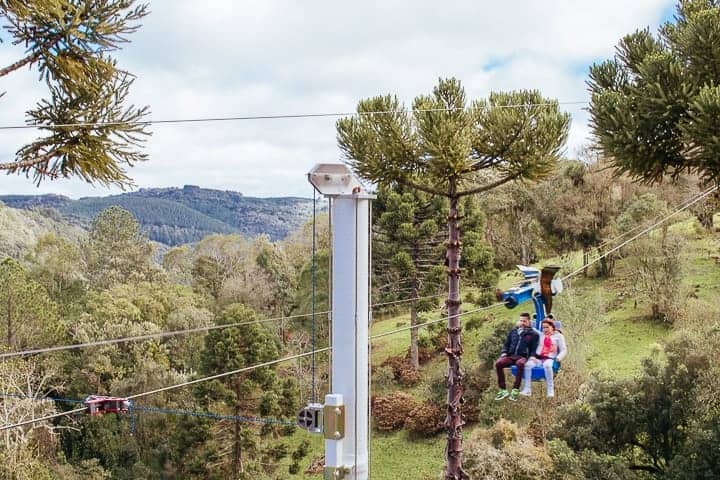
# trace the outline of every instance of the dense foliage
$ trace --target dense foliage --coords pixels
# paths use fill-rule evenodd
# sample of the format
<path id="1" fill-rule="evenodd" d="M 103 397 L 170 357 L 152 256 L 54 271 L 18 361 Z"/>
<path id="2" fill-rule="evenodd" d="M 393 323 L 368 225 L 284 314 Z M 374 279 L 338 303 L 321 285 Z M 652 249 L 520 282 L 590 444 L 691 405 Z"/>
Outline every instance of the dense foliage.
<path id="1" fill-rule="evenodd" d="M 720 179 L 720 169 L 717 159 L 720 152 L 720 140 L 717 135 L 717 119 L 720 108 L 720 9 L 716 0 L 683 0 L 678 3 L 676 18 L 665 23 L 655 36 L 647 28 L 627 35 L 619 43 L 614 58 L 592 66 L 589 84 L 592 95 L 590 110 L 593 130 L 599 146 L 619 170 L 639 179 L 651 182 L 660 181 L 666 174 L 676 177 L 683 173 L 694 172 L 706 179 L 716 182 Z"/>
<path id="2" fill-rule="evenodd" d="M 46 84 L 49 96 L 39 100 L 27 111 L 28 123 L 39 126 L 43 136 L 18 149 L 15 162 L 0 163 L 0 169 L 32 175 L 38 184 L 44 179 L 76 176 L 88 182 L 125 186 L 132 183 L 124 169 L 146 159 L 148 155 L 137 152 L 144 136 L 148 135 L 147 125 L 140 123 L 150 109 L 129 104 L 128 97 L 134 77 L 119 66 L 111 55 L 139 28 L 141 19 L 149 13 L 148 5 L 131 0 L 113 0 L 90 2 L 71 0 L 40 1 L 4 0 L 0 2 L 0 21 L 3 25 L 3 40 L 24 46 L 24 56 L 7 65 L 0 66 L 0 78 L 25 67 L 36 68 L 40 80 Z"/>

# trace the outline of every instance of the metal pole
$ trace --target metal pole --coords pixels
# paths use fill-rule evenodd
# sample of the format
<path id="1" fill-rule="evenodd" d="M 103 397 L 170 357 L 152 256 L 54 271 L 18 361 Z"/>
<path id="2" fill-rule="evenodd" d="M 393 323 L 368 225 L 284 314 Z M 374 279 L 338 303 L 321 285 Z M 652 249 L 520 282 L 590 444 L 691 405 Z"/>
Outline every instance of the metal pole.
<path id="1" fill-rule="evenodd" d="M 368 398 L 369 286 L 369 206 L 372 196 L 363 193 L 334 196 L 332 214 L 333 260 L 332 264 L 333 288 L 332 299 L 333 311 L 332 354 L 333 358 L 332 375 L 332 393 L 341 395 L 345 403 L 344 437 L 342 441 L 342 465 L 332 465 L 326 462 L 326 468 L 349 468 L 349 479 L 368 480 Z M 326 451 L 336 451 L 335 440 L 326 438 Z M 335 403 L 329 395 L 326 399 L 326 407 Z"/>

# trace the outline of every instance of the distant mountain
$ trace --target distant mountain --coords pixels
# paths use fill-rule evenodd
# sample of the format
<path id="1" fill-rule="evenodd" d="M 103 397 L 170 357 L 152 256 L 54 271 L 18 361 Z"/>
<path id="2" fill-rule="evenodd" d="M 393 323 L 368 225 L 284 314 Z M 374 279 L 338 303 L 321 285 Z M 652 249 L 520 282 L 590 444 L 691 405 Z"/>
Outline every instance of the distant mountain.
<path id="1" fill-rule="evenodd" d="M 174 245 L 197 241 L 207 235 L 217 233 L 223 234 L 238 233 L 251 237 L 266 234 L 273 240 L 281 239 L 298 228 L 312 216 L 312 200 L 294 197 L 270 198 L 245 197 L 239 192 L 216 190 L 187 185 L 182 188 L 151 188 L 123 194 L 104 197 L 86 197 L 75 200 L 59 195 L 12 195 L 0 196 L 0 200 L 9 207 L 35 210 L 42 209 L 53 209 L 72 222 L 86 227 L 99 212 L 113 205 L 117 205 L 130 211 L 136 216 L 150 239 L 168 245 Z"/>

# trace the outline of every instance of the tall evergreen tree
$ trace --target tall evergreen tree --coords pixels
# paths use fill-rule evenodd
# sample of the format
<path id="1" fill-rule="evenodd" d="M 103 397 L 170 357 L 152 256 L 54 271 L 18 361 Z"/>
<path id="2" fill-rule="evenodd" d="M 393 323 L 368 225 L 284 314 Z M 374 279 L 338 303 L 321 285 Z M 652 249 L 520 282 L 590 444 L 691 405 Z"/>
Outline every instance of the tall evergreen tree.
<path id="1" fill-rule="evenodd" d="M 147 4 L 138 3 L 134 0 L 105 0 L 99 1 L 77 0 L 0 0 L 0 17 L 11 42 L 25 46 L 25 57 L 0 68 L 0 78 L 25 67 L 36 67 L 49 92 L 49 97 L 41 100 L 27 112 L 29 124 L 36 125 L 46 134 L 18 150 L 15 161 L 0 163 L 0 170 L 32 174 L 36 184 L 47 178 L 78 176 L 86 181 L 126 186 L 132 182 L 123 169 L 147 158 L 136 150 L 148 132 L 141 122 L 149 108 L 127 105 L 127 97 L 134 78 L 119 67 L 110 54 L 128 41 L 128 36 L 139 28 L 139 21 L 149 13 Z"/>
<path id="2" fill-rule="evenodd" d="M 117 206 L 112 206 L 101 212 L 93 221 L 84 252 L 88 278 L 92 287 L 99 289 L 107 288 L 113 285 L 130 281 L 151 280 L 158 272 L 152 261 L 153 248 L 148 240 L 142 233 L 138 222 L 130 212 Z"/>
<path id="3" fill-rule="evenodd" d="M 685 172 L 695 172 L 710 181 L 720 182 L 720 138 L 717 134 L 720 110 L 720 10 L 717 0 L 680 0 L 675 19 L 664 24 L 656 37 L 647 28 L 622 37 L 614 58 L 591 66 L 589 84 L 592 97 L 590 107 L 592 129 L 602 150 L 618 170 L 645 182 L 660 182 L 665 175 L 676 177 Z"/>
<path id="4" fill-rule="evenodd" d="M 456 79 L 441 79 L 430 95 L 416 97 L 411 112 L 407 112 L 396 97 L 389 95 L 363 100 L 359 103 L 356 116 L 339 120 L 337 126 L 338 143 L 349 164 L 364 178 L 374 182 L 396 182 L 432 195 L 444 197 L 449 201 L 447 255 L 448 265 L 448 343 L 446 350 L 449 364 L 446 426 L 448 435 L 446 478 L 452 480 L 468 478 L 462 467 L 462 418 L 461 407 L 463 390 L 460 360 L 462 354 L 460 314 L 459 265 L 461 248 L 459 208 L 462 197 L 488 191 L 513 180 L 541 178 L 552 171 L 568 132 L 570 115 L 560 113 L 557 102 L 543 97 L 536 90 L 491 94 L 488 100 L 478 100 L 468 107 L 464 90 Z"/>
<path id="5" fill-rule="evenodd" d="M 224 311 L 219 321 L 220 324 L 245 323 L 238 326 L 210 332 L 207 336 L 202 358 L 202 368 L 208 375 L 238 369 L 252 365 L 277 359 L 280 350 L 277 339 L 265 325 L 250 322 L 256 319 L 255 312 L 241 304 L 232 304 Z M 244 409 L 256 407 L 251 398 L 260 391 L 267 392 L 278 385 L 273 365 L 255 369 L 247 373 L 225 378 L 216 383 L 216 392 L 221 393 L 232 407 L 234 416 L 243 416 Z M 246 469 L 243 451 L 252 448 L 253 443 L 246 430 L 239 420 L 233 422 L 231 459 L 230 471 L 235 479 Z"/>
<path id="6" fill-rule="evenodd" d="M 23 267 L 16 261 L 8 258 L 0 262 L 0 334 L 4 340 L 4 347 L 10 351 L 49 344 L 56 340 L 61 335 L 61 329 L 58 321 L 57 308 L 42 285 L 31 278 Z"/>

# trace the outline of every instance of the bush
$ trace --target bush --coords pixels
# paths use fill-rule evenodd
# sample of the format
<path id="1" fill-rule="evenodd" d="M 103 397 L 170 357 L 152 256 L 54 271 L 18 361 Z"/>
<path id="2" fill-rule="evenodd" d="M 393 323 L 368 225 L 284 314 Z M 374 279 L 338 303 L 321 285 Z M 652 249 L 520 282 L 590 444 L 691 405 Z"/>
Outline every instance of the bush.
<path id="1" fill-rule="evenodd" d="M 421 365 L 428 362 L 433 356 L 435 350 L 431 347 L 423 347 L 418 344 L 418 360 Z M 410 348 L 408 348 L 405 355 L 405 359 L 409 362 L 410 358 Z"/>
<path id="2" fill-rule="evenodd" d="M 471 331 L 479 329 L 489 318 L 487 315 L 475 314 L 466 318 L 463 323 L 466 330 Z"/>
<path id="3" fill-rule="evenodd" d="M 495 425 L 488 430 L 487 435 L 489 441 L 494 448 L 498 449 L 502 449 L 511 443 L 517 441 L 520 435 L 518 427 L 513 423 L 504 419 L 500 419 Z"/>
<path id="4" fill-rule="evenodd" d="M 404 423 L 405 428 L 412 434 L 418 436 L 431 436 L 443 430 L 443 426 L 445 417 L 445 409 L 442 407 L 430 401 L 425 401 L 410 411 Z"/>
<path id="5" fill-rule="evenodd" d="M 377 390 L 381 391 L 388 390 L 393 390 L 395 387 L 395 376 L 392 368 L 388 366 L 378 366 L 372 368 L 372 373 L 371 377 L 373 390 Z"/>
<path id="6" fill-rule="evenodd" d="M 392 357 L 388 357 L 385 361 L 382 362 L 381 366 L 387 366 L 392 369 L 395 380 L 403 386 L 411 386 L 416 385 L 419 381 L 419 376 L 417 371 L 412 366 L 407 358 L 396 356 Z"/>
<path id="7" fill-rule="evenodd" d="M 394 392 L 384 396 L 372 397 L 372 415 L 375 428 L 380 431 L 393 431 L 398 430 L 403 427 L 406 419 L 411 411 L 417 407 L 418 403 L 413 396 L 403 392 Z"/>
<path id="8" fill-rule="evenodd" d="M 559 478 L 552 475 L 553 464 L 545 449 L 533 446 L 531 442 L 525 439 L 509 440 L 514 435 L 518 435 L 518 430 L 512 423 L 502 420 L 502 424 L 488 431 L 479 431 L 470 436 L 465 443 L 465 459 L 464 466 L 473 480 L 535 480 L 539 478 Z M 492 440 L 502 445 L 500 449 L 493 446 Z"/>
<path id="9" fill-rule="evenodd" d="M 480 366 L 476 366 L 465 373 L 464 380 L 465 391 L 464 396 L 466 402 L 463 407 L 463 412 L 466 422 L 471 423 L 478 422 L 482 412 L 480 406 L 481 404 L 483 409 L 487 407 L 481 398 L 491 385 L 491 377 L 488 370 Z"/>
<path id="10" fill-rule="evenodd" d="M 447 345 L 447 328 L 446 324 L 442 322 L 438 322 L 429 326 L 427 330 L 430 337 L 430 343 L 432 347 L 436 351 L 443 351 Z"/>
<path id="11" fill-rule="evenodd" d="M 625 465 L 623 457 L 615 457 L 608 455 L 599 455 L 591 450 L 575 453 L 565 442 L 558 440 L 548 442 L 548 450 L 553 463 L 553 478 L 560 478 L 568 480 L 629 480 L 647 478 L 643 473 L 633 472 Z"/>

